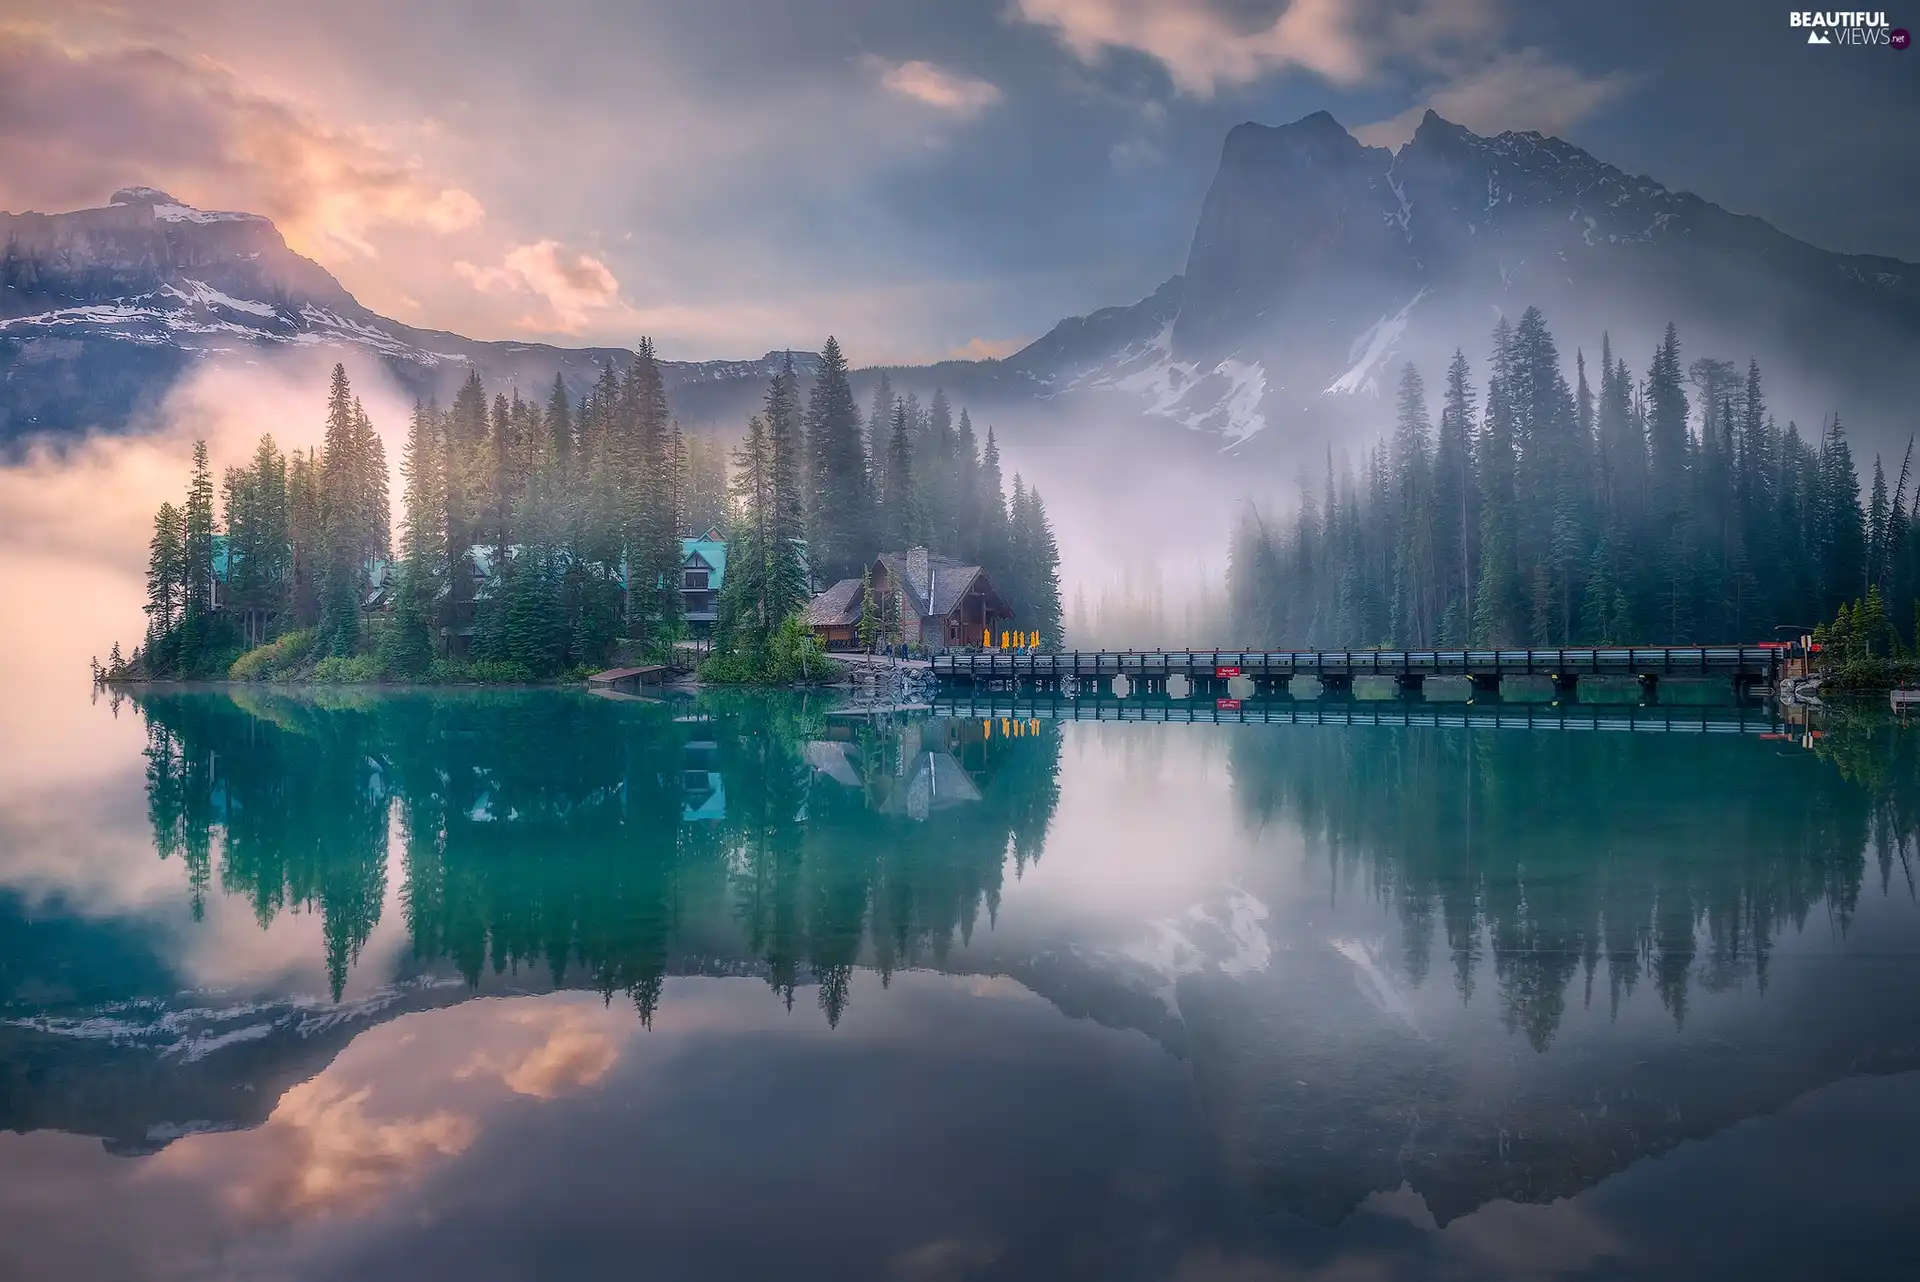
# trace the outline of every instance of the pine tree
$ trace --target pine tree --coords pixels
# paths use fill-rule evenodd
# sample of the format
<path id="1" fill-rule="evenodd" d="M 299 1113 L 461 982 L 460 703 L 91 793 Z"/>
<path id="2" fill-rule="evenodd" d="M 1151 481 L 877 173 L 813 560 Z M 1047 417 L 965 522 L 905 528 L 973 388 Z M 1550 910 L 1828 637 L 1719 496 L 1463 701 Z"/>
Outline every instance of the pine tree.
<path id="1" fill-rule="evenodd" d="M 953 491 L 954 531 L 950 554 L 964 561 L 978 564 L 982 554 L 980 544 L 981 485 L 979 447 L 968 411 L 963 408 L 960 413 L 955 442 L 955 475 Z"/>
<path id="2" fill-rule="evenodd" d="M 978 474 L 976 527 L 978 531 L 977 554 L 980 563 L 997 582 L 1010 571 L 1010 534 L 1000 455 L 994 429 L 989 427 Z"/>
<path id="3" fill-rule="evenodd" d="M 803 484 L 804 458 L 797 376 L 789 353 L 770 387 L 765 406 L 768 435 L 771 515 L 769 533 L 767 594 L 769 615 L 776 623 L 803 609 L 811 595 Z"/>
<path id="4" fill-rule="evenodd" d="M 885 493 L 885 477 L 889 440 L 896 400 L 888 373 L 883 370 L 875 384 L 865 426 L 865 447 L 869 461 L 869 475 L 872 492 L 877 496 Z"/>
<path id="5" fill-rule="evenodd" d="M 440 439 L 440 417 L 435 405 L 416 403 L 401 468 L 404 483 L 403 565 L 398 580 L 393 617 L 382 640 L 383 666 L 394 675 L 416 679 L 426 676 L 434 657 L 431 610 L 447 574 L 445 520 L 446 510 L 444 444 Z"/>
<path id="6" fill-rule="evenodd" d="M 164 502 L 155 515 L 154 530 L 149 546 L 146 613 L 148 617 L 148 647 L 172 630 L 181 614 L 186 584 L 185 524 L 182 512 L 170 502 Z"/>
<path id="7" fill-rule="evenodd" d="M 836 339 L 830 336 L 823 347 L 820 364 L 808 402 L 804 427 L 811 456 L 809 546 L 814 572 L 826 584 L 852 575 L 876 549 L 876 506 L 868 472 L 868 459 L 848 378 L 847 363 Z"/>
<path id="8" fill-rule="evenodd" d="M 679 583 L 680 548 L 673 494 L 671 419 L 662 377 L 650 338 L 641 338 L 625 389 L 630 418 L 631 466 L 627 499 L 629 622 L 656 645 L 664 645 L 679 635 L 682 605 Z"/>
<path id="9" fill-rule="evenodd" d="M 553 455 L 563 468 L 569 460 L 573 446 L 573 417 L 568 392 L 560 372 L 556 372 L 547 403 L 545 424 Z"/>
<path id="10" fill-rule="evenodd" d="M 1457 348 L 1448 369 L 1446 397 L 1441 415 L 1434 471 L 1434 558 L 1443 582 L 1441 641 L 1451 645 L 1464 645 L 1472 612 L 1473 571 L 1478 530 L 1477 491 L 1473 473 L 1473 444 L 1474 396 L 1469 380 L 1469 368 L 1463 353 Z"/>
<path id="11" fill-rule="evenodd" d="M 1390 632 L 1397 645 L 1425 647 L 1433 642 L 1441 607 L 1436 601 L 1437 573 L 1433 544 L 1434 514 L 1432 500 L 1432 442 L 1423 381 L 1411 361 L 1403 367 L 1399 389 L 1399 410 L 1390 456 L 1394 533 L 1393 563 L 1395 580 L 1391 605 Z"/>
<path id="12" fill-rule="evenodd" d="M 917 497 L 913 464 L 909 407 L 904 400 L 895 404 L 887 445 L 887 459 L 880 507 L 882 544 L 891 549 L 903 549 L 922 541 L 922 522 Z"/>
<path id="13" fill-rule="evenodd" d="M 768 588 L 773 572 L 774 466 L 769 438 L 762 418 L 756 415 L 749 420 L 746 436 L 734 454 L 733 493 L 736 517 L 729 531 L 728 566 L 719 601 L 716 652 L 737 655 L 757 669 L 762 660 L 774 621 L 769 607 Z"/>
<path id="14" fill-rule="evenodd" d="M 1025 530 L 1020 540 L 1028 562 L 1023 577 L 1028 598 L 1028 611 L 1025 621 L 1026 629 L 1038 633 L 1044 648 L 1058 650 L 1063 642 L 1059 548 L 1037 486 L 1028 493 L 1025 517 Z"/>
<path id="15" fill-rule="evenodd" d="M 213 607 L 214 487 L 206 442 L 200 439 L 193 446 L 191 478 L 182 517 L 182 545 L 183 571 L 182 611 L 188 617 L 210 613 Z"/>

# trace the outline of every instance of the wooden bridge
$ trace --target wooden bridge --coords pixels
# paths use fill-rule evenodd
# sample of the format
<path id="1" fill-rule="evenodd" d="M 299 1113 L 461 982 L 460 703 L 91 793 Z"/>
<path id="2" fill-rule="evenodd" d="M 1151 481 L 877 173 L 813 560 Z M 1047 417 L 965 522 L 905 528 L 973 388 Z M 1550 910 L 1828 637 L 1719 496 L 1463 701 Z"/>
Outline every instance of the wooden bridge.
<path id="1" fill-rule="evenodd" d="M 1389 677 L 1407 694 L 1419 694 L 1426 678 L 1467 678 L 1478 696 L 1497 694 L 1502 679 L 1541 676 L 1570 696 L 1583 676 L 1634 679 L 1650 692 L 1662 678 L 1717 678 L 1729 681 L 1739 694 L 1777 682 L 1783 658 L 1779 646 L 1738 646 L 1599 647 L 1420 651 L 1366 650 L 1273 651 L 1214 650 L 1017 652 L 1001 651 L 951 652 L 934 656 L 931 671 L 945 685 L 1075 688 L 1096 686 L 1124 676 L 1131 691 L 1147 694 L 1166 693 L 1169 677 L 1185 677 L 1194 696 L 1218 696 L 1235 677 L 1250 682 L 1254 694 L 1285 693 L 1295 678 L 1315 678 L 1326 693 L 1347 692 L 1356 677 Z"/>

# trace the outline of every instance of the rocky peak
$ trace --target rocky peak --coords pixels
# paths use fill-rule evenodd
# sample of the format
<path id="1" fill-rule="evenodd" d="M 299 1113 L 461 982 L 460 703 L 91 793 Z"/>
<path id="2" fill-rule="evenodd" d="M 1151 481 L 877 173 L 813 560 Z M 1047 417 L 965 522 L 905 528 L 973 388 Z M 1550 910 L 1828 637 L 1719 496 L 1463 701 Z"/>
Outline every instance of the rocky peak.
<path id="1" fill-rule="evenodd" d="M 1241 124 L 1228 134 L 1218 172 L 1203 204 L 1186 271 L 1186 300 L 1172 337 L 1176 353 L 1198 357 L 1220 356 L 1235 337 L 1280 321 L 1276 299 L 1313 306 L 1313 299 L 1302 296 L 1303 282 L 1325 278 L 1328 265 L 1349 265 L 1368 274 L 1406 275 L 1408 259 L 1405 237 L 1382 221 L 1382 212 L 1396 206 L 1388 176 L 1394 153 L 1361 144 L 1324 110 L 1282 127 Z"/>
<path id="2" fill-rule="evenodd" d="M 174 205 L 185 205 L 170 194 L 155 188 L 143 186 L 135 186 L 117 190 L 109 199 L 109 206 L 129 205 L 134 206 Z"/>

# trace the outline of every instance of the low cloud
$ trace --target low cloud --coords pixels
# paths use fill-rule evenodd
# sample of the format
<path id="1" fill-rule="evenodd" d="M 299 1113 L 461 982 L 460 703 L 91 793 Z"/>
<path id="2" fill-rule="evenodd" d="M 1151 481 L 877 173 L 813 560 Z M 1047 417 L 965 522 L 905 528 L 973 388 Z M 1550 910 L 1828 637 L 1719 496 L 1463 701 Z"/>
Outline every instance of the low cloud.
<path id="1" fill-rule="evenodd" d="M 454 1074 L 457 1080 L 496 1078 L 515 1093 L 545 1100 L 598 1083 L 620 1058 L 621 1042 L 609 1032 L 603 1010 L 574 1004 L 548 1004 L 514 1006 L 499 1024 L 504 1046 L 483 1048 Z"/>
<path id="2" fill-rule="evenodd" d="M 1247 84 L 1273 73 L 1298 67 L 1341 86 L 1362 81 L 1374 65 L 1366 24 L 1366 7 L 1346 0 L 1293 0 L 1270 17 L 1248 21 L 1244 9 L 1211 0 L 1015 0 L 1015 16 L 1053 30 L 1062 43 L 1080 60 L 1093 63 L 1114 50 L 1131 50 L 1160 62 L 1180 92 L 1208 98 L 1221 88 Z"/>
<path id="3" fill-rule="evenodd" d="M 60 210 L 99 201 L 118 186 L 141 184 L 163 188 L 192 204 L 261 213 L 273 219 L 295 248 L 319 256 L 377 256 L 368 235 L 382 224 L 448 233 L 477 224 L 485 212 L 470 192 L 439 181 L 360 131 L 329 128 L 283 101 L 255 92 L 220 65 L 137 43 L 92 47 L 63 44 L 42 28 L 0 26 L 0 207 Z"/>
<path id="4" fill-rule="evenodd" d="M 498 266 L 479 266 L 463 260 L 453 263 L 453 270 L 481 293 L 510 295 L 520 293 L 533 295 L 546 304 L 547 313 L 523 316 L 517 323 L 528 328 L 576 334 L 584 330 L 590 321 L 620 307 L 619 282 L 603 261 L 583 252 L 566 249 L 554 240 L 548 239 L 511 248 Z"/>
<path id="5" fill-rule="evenodd" d="M 893 92 L 961 118 L 971 118 L 1001 101 L 1002 91 L 989 81 L 947 70 L 927 61 L 913 60 L 887 67 L 880 76 L 882 85 Z"/>
<path id="6" fill-rule="evenodd" d="M 288 1089 L 263 1127 L 262 1148 L 269 1160 L 230 1190 L 237 1210 L 247 1219 L 285 1220 L 361 1208 L 391 1194 L 395 1186 L 414 1181 L 429 1165 L 466 1151 L 480 1131 L 474 1117 L 440 1108 L 417 1116 L 379 1117 L 368 1109 L 372 1086 L 347 1089 L 336 1076 L 324 1074 Z"/>
<path id="7" fill-rule="evenodd" d="M 1357 129 L 1354 136 L 1370 146 L 1398 146 L 1410 138 L 1427 109 L 1483 135 L 1510 130 L 1535 130 L 1545 133 L 1560 133 L 1633 88 L 1634 77 L 1620 70 L 1593 77 L 1554 61 L 1536 47 L 1497 57 L 1448 81 L 1414 106 L 1395 116 Z"/>
<path id="8" fill-rule="evenodd" d="M 970 360 L 999 360 L 1011 355 L 1025 347 L 1028 340 L 1018 338 L 1000 339 L 988 339 L 974 336 L 965 344 L 952 350 L 950 356 L 957 359 Z"/>

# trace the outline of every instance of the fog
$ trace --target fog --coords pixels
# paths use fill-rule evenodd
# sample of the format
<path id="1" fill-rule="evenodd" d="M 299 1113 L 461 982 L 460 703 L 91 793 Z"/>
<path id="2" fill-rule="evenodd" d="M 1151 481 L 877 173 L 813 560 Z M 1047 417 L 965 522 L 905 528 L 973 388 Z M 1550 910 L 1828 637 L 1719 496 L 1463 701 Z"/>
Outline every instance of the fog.
<path id="1" fill-rule="evenodd" d="M 76 440 L 39 443 L 0 469 L 0 614 L 9 625 L 0 629 L 0 743 L 7 746 L 8 767 L 0 775 L 0 801 L 43 783 L 83 775 L 98 739 L 94 727 L 77 724 L 69 711 L 88 688 L 90 658 L 104 661 L 116 641 L 128 652 L 143 639 L 146 561 L 153 513 L 163 501 L 181 501 L 188 485 L 193 441 L 206 439 L 215 476 L 250 457 L 262 433 L 271 433 L 286 450 L 312 448 L 323 441 L 327 377 L 337 354 L 297 351 L 269 360 L 203 365 L 176 384 L 142 432 L 130 435 L 93 433 Z M 374 362 L 348 362 L 349 374 L 387 449 L 390 464 L 397 465 L 412 403 Z"/>

